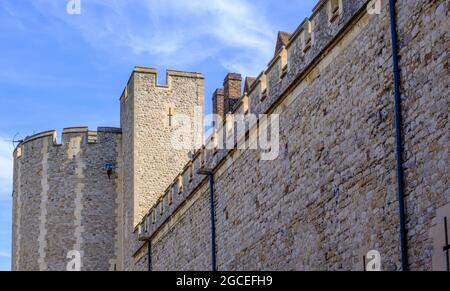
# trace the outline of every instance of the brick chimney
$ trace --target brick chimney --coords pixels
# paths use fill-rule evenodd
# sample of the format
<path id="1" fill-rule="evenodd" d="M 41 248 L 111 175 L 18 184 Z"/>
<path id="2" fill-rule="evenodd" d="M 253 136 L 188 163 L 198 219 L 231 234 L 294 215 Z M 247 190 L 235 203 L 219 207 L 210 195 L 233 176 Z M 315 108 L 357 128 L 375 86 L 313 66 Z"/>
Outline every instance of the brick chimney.
<path id="1" fill-rule="evenodd" d="M 239 101 L 242 96 L 242 76 L 239 74 L 233 73 L 229 73 L 226 77 L 224 81 L 224 115 L 225 115 L 233 111 L 234 105 Z"/>
<path id="2" fill-rule="evenodd" d="M 223 120 L 224 114 L 224 88 L 220 88 L 216 90 L 213 95 L 213 114 L 220 116 Z M 214 120 L 214 125 L 217 124 L 217 120 Z"/>

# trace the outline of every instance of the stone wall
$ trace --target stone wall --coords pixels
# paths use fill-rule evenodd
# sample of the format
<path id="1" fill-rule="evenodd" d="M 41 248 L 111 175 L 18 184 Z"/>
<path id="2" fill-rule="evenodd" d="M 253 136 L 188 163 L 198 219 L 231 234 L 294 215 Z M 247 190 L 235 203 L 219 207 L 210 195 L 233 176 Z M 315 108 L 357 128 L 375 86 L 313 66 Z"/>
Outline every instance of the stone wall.
<path id="1" fill-rule="evenodd" d="M 194 136 L 203 137 L 204 80 L 201 74 L 167 71 L 167 85 L 159 85 L 156 70 L 136 66 L 121 97 L 121 129 L 99 128 L 98 132 L 90 132 L 85 128 L 70 128 L 63 131 L 61 144 L 56 144 L 56 133 L 52 131 L 29 137 L 14 151 L 13 234 L 13 270 L 66 270 L 70 250 L 81 251 L 82 270 L 148 270 L 147 242 L 152 241 L 152 270 L 209 270 L 211 266 L 211 240 L 208 178 L 198 171 L 209 169 L 214 171 L 218 270 L 363 270 L 364 257 L 370 249 L 380 251 L 383 270 L 400 270 L 399 227 L 395 150 L 395 127 L 389 9 L 387 0 L 381 0 L 381 14 L 368 14 L 366 0 L 342 0 L 335 17 L 330 17 L 329 0 L 320 0 L 311 16 L 303 21 L 287 43 L 278 50 L 266 69 L 246 89 L 241 99 L 241 78 L 236 74 L 229 75 L 214 105 L 217 112 L 275 114 L 280 116 L 279 154 L 274 161 L 265 161 L 260 150 L 223 149 L 212 146 L 218 139 L 234 141 L 237 145 L 254 142 L 264 118 L 249 125 L 247 135 L 237 135 L 237 131 L 219 131 L 218 138 L 208 138 L 206 147 L 195 151 L 188 148 L 178 150 L 173 147 L 172 136 L 179 127 L 176 116 L 183 115 L 191 118 L 189 131 L 195 145 Z M 448 64 L 450 0 L 397 1 L 398 27 L 404 143 L 404 160 L 410 269 L 415 270 L 443 270 L 443 250 L 444 217 L 450 220 L 449 153 L 449 68 Z"/>
<path id="2" fill-rule="evenodd" d="M 177 225 L 185 227 L 171 227 L 163 228 L 157 236 L 162 240 L 154 239 L 152 249 L 154 262 L 152 266 L 153 270 L 171 270 L 198 271 L 209 270 L 211 265 L 211 248 L 209 210 L 209 186 L 205 184 L 197 190 L 198 197 L 193 205 L 185 209 L 186 213 L 180 213 L 175 217 L 171 217 L 171 221 Z M 188 239 L 179 240 L 183 238 L 190 238 Z M 167 223 L 171 226 L 171 222 Z M 176 252 L 172 251 L 176 248 Z"/>
<path id="3" fill-rule="evenodd" d="M 381 14 L 367 14 L 366 1 L 342 1 L 340 16 L 332 23 L 328 22 L 327 1 L 320 1 L 310 19 L 313 29 L 313 46 L 305 52 L 302 48 L 302 24 L 287 45 L 271 63 L 270 68 L 259 76 L 249 93 L 250 113 L 280 113 L 280 156 L 274 161 L 263 161 L 258 151 L 223 150 L 198 152 L 182 175 L 196 170 L 204 158 L 206 167 L 214 169 L 215 177 L 218 270 L 363 270 L 363 257 L 370 249 L 381 252 L 383 270 L 400 270 L 399 237 L 399 221 L 396 178 L 395 139 L 389 11 L 388 1 L 382 1 Z M 448 168 L 448 22 L 448 1 L 417 1 L 403 1 L 397 5 L 400 45 L 405 143 L 410 267 L 415 270 L 432 269 L 433 240 L 429 232 L 438 224 L 436 210 L 449 203 Z M 151 208 L 138 231 L 140 240 L 152 239 L 152 254 L 154 269 L 163 270 L 210 269 L 209 207 L 206 177 L 195 175 L 174 200 L 169 192 L 164 193 L 158 203 Z M 143 248 L 139 256 L 145 261 L 147 251 Z M 145 269 L 146 264 L 140 264 L 137 268 Z"/>
<path id="4" fill-rule="evenodd" d="M 121 124 L 124 134 L 124 165 L 126 170 L 124 187 L 125 231 L 126 260 L 124 268 L 128 270 L 133 268 L 134 261 L 133 256 L 136 248 L 140 246 L 133 237 L 134 228 L 141 222 L 149 208 L 157 202 L 164 191 L 177 180 L 177 175 L 181 172 L 188 161 L 195 142 L 201 142 L 203 137 L 203 128 L 199 125 L 203 124 L 204 100 L 204 80 L 202 74 L 172 71 L 167 71 L 167 85 L 159 85 L 156 70 L 147 68 L 135 68 L 121 101 Z M 175 131 L 181 127 L 177 120 L 181 115 L 191 118 L 184 126 L 190 127 L 188 131 L 192 146 L 178 149 L 174 148 L 172 141 Z M 196 133 L 198 140 L 193 140 Z"/>
<path id="5" fill-rule="evenodd" d="M 442 250 L 445 243 L 443 226 L 444 222 L 443 217 L 437 217 L 438 210 L 450 206 L 449 167 L 450 163 L 449 154 L 450 127 L 448 122 L 450 104 L 449 75 L 449 56 L 450 40 L 449 36 L 450 0 L 428 0 L 426 1 L 398 1 L 398 20 L 400 41 L 400 48 L 401 86 L 404 123 L 406 198 L 407 207 L 409 252 L 411 268 L 415 270 L 432 270 L 433 263 L 431 258 L 439 259 L 439 254 L 444 255 Z M 445 270 L 445 265 L 443 261 L 435 270 Z M 432 233 L 433 228 L 440 230 L 436 235 Z M 450 222 L 450 210 L 446 214 Z M 437 248 L 432 249 L 435 243 Z"/>
<path id="6" fill-rule="evenodd" d="M 61 145 L 56 143 L 56 132 L 52 131 L 29 137 L 15 150 L 14 170 L 13 255 L 13 270 L 51 270 L 62 271 L 66 269 L 70 259 L 66 257 L 72 249 L 81 253 L 81 270 L 113 270 L 116 263 L 117 251 L 114 238 L 117 231 L 116 216 L 118 189 L 117 185 L 121 181 L 117 169 L 121 143 L 121 133 L 119 129 L 101 128 L 96 132 L 89 132 L 87 128 L 72 128 L 63 130 Z M 115 168 L 109 179 L 104 165 L 110 164 Z"/>

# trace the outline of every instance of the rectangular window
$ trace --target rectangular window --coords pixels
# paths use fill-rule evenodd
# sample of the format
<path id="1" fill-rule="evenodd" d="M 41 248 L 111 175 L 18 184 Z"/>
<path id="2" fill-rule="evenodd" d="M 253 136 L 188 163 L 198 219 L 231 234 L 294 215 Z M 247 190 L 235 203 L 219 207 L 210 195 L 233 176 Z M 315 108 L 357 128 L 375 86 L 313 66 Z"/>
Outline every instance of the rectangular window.
<path id="1" fill-rule="evenodd" d="M 183 192 L 183 178 L 184 177 L 180 176 L 178 178 L 178 193 L 180 196 Z"/>
<path id="2" fill-rule="evenodd" d="M 280 77 L 283 78 L 287 75 L 288 69 L 288 64 L 287 64 L 282 68 L 282 72 Z"/>
<path id="3" fill-rule="evenodd" d="M 191 164 L 188 171 L 189 171 L 189 182 L 190 184 L 193 180 L 193 164 Z"/>
<path id="4" fill-rule="evenodd" d="M 148 224 L 148 217 L 145 217 L 144 224 L 144 233 L 148 233 L 149 229 Z"/>
<path id="5" fill-rule="evenodd" d="M 152 224 L 155 224 L 156 222 L 156 210 L 153 210 L 152 213 Z"/>
<path id="6" fill-rule="evenodd" d="M 262 101 L 267 98 L 267 89 L 266 89 L 262 91 L 261 96 L 261 101 Z"/>
<path id="7" fill-rule="evenodd" d="M 172 205 L 173 203 L 173 189 L 170 189 L 166 195 L 167 196 L 168 204 L 168 205 Z"/>
<path id="8" fill-rule="evenodd" d="M 159 204 L 160 206 L 160 215 L 162 216 L 164 213 L 164 199 L 161 199 Z"/>

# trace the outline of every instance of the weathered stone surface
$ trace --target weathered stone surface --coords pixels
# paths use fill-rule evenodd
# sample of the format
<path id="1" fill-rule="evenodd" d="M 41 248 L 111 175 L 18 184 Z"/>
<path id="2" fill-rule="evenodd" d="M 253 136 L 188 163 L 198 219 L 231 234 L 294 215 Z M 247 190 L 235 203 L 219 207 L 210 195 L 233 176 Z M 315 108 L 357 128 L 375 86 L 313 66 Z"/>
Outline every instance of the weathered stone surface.
<path id="1" fill-rule="evenodd" d="M 259 77 L 249 94 L 251 113 L 272 112 L 281 113 L 281 155 L 276 161 L 263 162 L 256 151 L 206 153 L 208 167 L 216 169 L 215 181 L 218 263 L 220 270 L 362 270 L 363 257 L 370 249 L 381 252 L 383 270 L 400 270 L 398 209 L 396 177 L 394 116 L 388 2 L 383 0 L 381 15 L 367 15 L 362 2 L 344 1 L 343 13 L 334 28 L 328 26 L 326 11 L 319 7 L 313 15 L 315 42 L 305 56 L 291 44 L 288 48 L 288 73 L 281 74 L 282 58 L 276 60 L 265 74 Z M 410 265 L 413 270 L 431 270 L 433 242 L 428 232 L 435 223 L 436 208 L 450 203 L 448 195 L 448 70 L 446 50 L 449 46 L 447 28 L 448 1 L 429 1 L 424 5 L 418 0 L 398 5 L 403 104 L 405 144 Z M 199 240 L 196 220 L 201 216 L 205 222 L 209 217 L 208 209 L 199 209 L 210 193 L 193 191 L 183 204 L 163 216 L 149 231 L 153 242 L 158 246 L 153 255 L 156 266 L 164 265 L 167 270 L 189 269 L 196 258 L 209 256 L 210 248 L 192 258 L 178 248 L 201 249 L 208 237 Z M 296 76 L 303 76 L 287 93 L 281 93 L 293 83 Z M 173 251 L 178 253 L 178 261 L 171 261 Z M 337 38 L 338 29 L 345 27 Z M 267 97 L 262 97 L 267 87 Z M 408 35 L 413 30 L 414 38 Z M 188 230 L 192 237 L 186 236 Z"/>
<path id="2" fill-rule="evenodd" d="M 60 146 L 53 146 L 52 132 L 27 141 L 16 152 L 14 179 L 14 215 L 13 269 L 64 269 L 66 252 L 78 245 L 84 250 L 83 269 L 147 270 L 147 240 L 152 242 L 153 270 L 211 270 L 211 240 L 208 178 L 198 173 L 201 168 L 214 169 L 218 269 L 223 270 L 363 270 L 363 257 L 371 250 L 380 251 L 383 270 L 400 270 L 399 227 L 396 175 L 393 82 L 388 1 L 382 1 L 381 14 L 367 14 L 366 1 L 341 0 L 338 17 L 330 20 L 327 0 L 318 3 L 311 17 L 311 47 L 305 50 L 303 29 L 306 21 L 278 51 L 266 70 L 245 89 L 246 94 L 240 101 L 241 77 L 228 75 L 223 97 L 216 94 L 215 109 L 220 115 L 232 109 L 237 113 L 280 113 L 280 154 L 275 161 L 263 161 L 258 150 L 201 149 L 195 153 L 172 150 L 170 115 L 180 113 L 193 117 L 195 106 L 203 106 L 203 79 L 200 74 L 168 71 L 168 86 L 158 86 L 156 70 L 136 67 L 121 98 L 121 123 L 123 134 L 109 132 L 99 133 L 97 144 L 87 144 L 88 134 L 67 131 Z M 404 145 L 404 158 L 410 269 L 429 270 L 443 267 L 439 249 L 442 240 L 443 218 L 450 204 L 449 169 L 449 79 L 448 52 L 450 45 L 448 34 L 449 0 L 397 1 Z M 113 182 L 108 180 L 100 169 L 108 160 L 118 165 Z M 226 96 L 232 96 L 233 106 L 225 103 Z M 249 129 L 249 137 L 254 136 L 254 129 Z"/>
<path id="3" fill-rule="evenodd" d="M 190 148 L 177 150 L 172 146 L 172 135 L 177 128 L 174 117 L 178 115 L 189 116 L 194 124 L 195 109 L 200 115 L 198 120 L 203 121 L 204 95 L 204 81 L 201 74 L 172 71 L 167 72 L 167 85 L 157 85 L 157 72 L 153 69 L 141 68 L 135 68 L 126 90 L 128 95 L 121 97 L 121 122 L 124 133 L 123 145 L 124 171 L 124 222 L 125 227 L 124 244 L 125 269 L 133 269 L 133 261 L 132 256 L 140 245 L 133 238 L 132 233 L 151 207 L 158 202 L 161 195 L 176 178 L 190 159 Z M 194 139 L 195 126 L 191 123 L 191 135 Z M 204 135 L 200 131 L 200 138 Z"/>
<path id="4" fill-rule="evenodd" d="M 56 132 L 49 132 L 29 138 L 19 146 L 22 156 L 15 159 L 13 246 L 13 270 L 50 270 L 65 271 L 69 260 L 67 256 L 70 251 L 75 250 L 81 252 L 81 270 L 113 270 L 117 253 L 115 235 L 117 229 L 116 212 L 117 206 L 116 201 L 122 177 L 115 170 L 109 180 L 105 167 L 106 163 L 117 167 L 121 143 L 121 131 L 113 129 L 99 129 L 96 143 L 88 143 L 88 135 L 92 136 L 86 128 L 64 129 L 61 144 L 55 144 Z"/>

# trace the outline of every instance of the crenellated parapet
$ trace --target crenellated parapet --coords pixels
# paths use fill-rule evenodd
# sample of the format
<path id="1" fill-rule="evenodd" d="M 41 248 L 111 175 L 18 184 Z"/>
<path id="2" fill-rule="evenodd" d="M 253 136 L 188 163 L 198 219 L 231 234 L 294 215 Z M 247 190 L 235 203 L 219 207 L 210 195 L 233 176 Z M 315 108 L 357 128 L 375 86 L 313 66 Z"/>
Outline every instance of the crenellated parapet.
<path id="1" fill-rule="evenodd" d="M 333 45 L 338 38 L 345 30 L 356 16 L 366 11 L 368 6 L 373 1 L 363 0 L 321 0 L 314 8 L 311 16 L 303 20 L 295 31 L 291 34 L 280 32 L 278 38 L 275 54 L 264 71 L 260 73 L 256 79 L 252 79 L 251 85 L 246 85 L 245 91 L 241 98 L 235 104 L 230 113 L 236 113 L 249 112 L 257 115 L 264 113 L 272 107 L 278 99 L 300 80 L 304 79 L 309 74 L 309 68 L 319 61 Z M 314 78 L 319 76 L 311 76 Z"/>
<path id="2" fill-rule="evenodd" d="M 189 72 L 173 70 L 166 70 L 166 84 L 159 84 L 159 75 L 158 70 L 154 68 L 142 67 L 138 66 L 134 68 L 132 73 L 121 95 L 120 100 L 123 101 L 127 99 L 130 95 L 134 93 L 136 86 L 135 81 L 140 77 L 145 76 L 146 85 L 154 90 L 161 91 L 166 91 L 172 89 L 181 87 L 186 86 L 186 79 L 200 80 L 204 80 L 204 76 L 200 73 L 194 72 Z"/>
<path id="3" fill-rule="evenodd" d="M 117 199 L 121 192 L 122 171 L 121 158 L 122 130 L 117 128 L 100 128 L 96 131 L 91 131 L 86 127 L 64 128 L 59 142 L 57 138 L 57 132 L 53 130 L 27 137 L 19 144 L 14 152 L 14 221 L 13 228 L 14 254 L 14 270 L 42 270 L 62 271 L 68 269 L 67 257 L 80 256 L 80 264 L 74 269 L 87 270 L 94 270 L 99 267 L 104 270 L 113 269 L 117 266 L 118 253 L 114 242 L 114 238 L 118 224 L 116 217 Z"/>
<path id="4" fill-rule="evenodd" d="M 322 0 L 315 7 L 311 16 L 305 19 L 298 27 L 292 35 L 286 45 L 279 49 L 275 56 L 269 63 L 268 67 L 261 73 L 253 84 L 248 93 L 250 100 L 250 113 L 259 114 L 266 112 L 275 102 L 281 96 L 294 84 L 296 80 L 300 79 L 308 72 L 308 68 L 312 66 L 323 55 L 336 39 L 339 34 L 344 31 L 355 16 L 366 10 L 367 4 L 371 1 L 363 0 Z"/>
<path id="5" fill-rule="evenodd" d="M 160 82 L 157 69 L 142 67 L 135 67 L 120 98 L 120 108 L 121 114 L 120 121 L 123 132 L 122 140 L 123 152 L 123 168 L 127 170 L 123 172 L 123 216 L 124 234 L 132 233 L 151 207 L 157 204 L 168 185 L 175 183 L 174 179 L 178 176 L 190 159 L 189 154 L 191 147 L 175 147 L 173 138 L 181 123 L 190 135 L 189 141 L 198 148 L 202 146 L 203 134 L 204 96 L 204 77 L 201 73 L 166 70 L 166 82 Z M 125 269 L 132 266 L 131 258 L 134 251 L 134 239 L 125 234 L 123 244 L 128 247 L 124 250 L 125 258 L 124 265 Z"/>
<path id="6" fill-rule="evenodd" d="M 41 154 L 43 152 L 33 152 L 36 147 L 46 141 L 48 145 L 48 151 L 51 152 L 52 148 L 56 148 L 67 147 L 71 145 L 71 140 L 77 138 L 80 140 L 81 150 L 89 151 L 89 147 L 106 144 L 111 138 L 120 139 L 122 132 L 121 128 L 99 127 L 96 131 L 92 131 L 85 127 L 73 127 L 63 129 L 60 143 L 58 140 L 57 130 L 46 131 L 26 137 L 16 148 L 14 152 L 14 157 L 17 159 L 25 158 L 29 155 Z"/>
<path id="7" fill-rule="evenodd" d="M 285 43 L 278 45 L 274 58 L 270 61 L 266 69 L 255 79 L 251 78 L 251 85 L 247 84 L 241 99 L 235 102 L 232 113 L 245 115 L 251 113 L 256 116 L 266 113 L 270 113 L 272 108 L 282 96 L 286 95 L 293 86 L 307 76 L 310 68 L 323 57 L 333 44 L 351 23 L 364 14 L 370 1 L 364 0 L 322 0 L 315 7 L 311 16 L 305 19 Z M 155 204 L 137 227 L 140 240 L 148 240 L 163 225 L 197 188 L 206 182 L 206 177 L 198 173 L 201 168 L 216 169 L 234 153 L 240 143 L 251 135 L 252 127 L 243 135 L 237 136 L 239 132 L 233 131 L 234 149 L 221 149 L 214 146 L 218 140 L 218 134 L 224 134 L 223 140 L 227 139 L 226 117 L 222 125 L 216 125 L 216 131 L 207 139 L 206 146 L 195 154 L 185 168 Z"/>
<path id="8" fill-rule="evenodd" d="M 201 74 L 168 70 L 165 84 L 159 83 L 156 69 L 135 67 L 120 98 L 120 128 L 104 128 L 92 132 L 86 127 L 65 128 L 60 135 L 55 131 L 42 132 L 25 138 L 14 150 L 12 254 L 12 269 L 21 271 L 174 270 L 208 270 L 215 259 L 217 270 L 262 269 L 303 270 L 367 270 L 372 263 L 383 270 L 399 270 L 402 261 L 398 245 L 398 207 L 396 203 L 395 147 L 394 116 L 392 60 L 391 24 L 397 24 L 402 72 L 418 72 L 406 77 L 401 88 L 402 108 L 405 151 L 404 169 L 408 224 L 409 265 L 410 269 L 445 270 L 444 238 L 450 212 L 448 184 L 448 95 L 446 57 L 447 1 L 397 1 L 394 7 L 384 0 L 321 0 L 294 32 L 279 32 L 272 60 L 255 79 L 231 72 L 214 94 L 214 111 L 217 115 L 208 138 L 204 140 L 204 80 Z M 381 257 L 381 265 L 375 259 L 366 267 L 368 257 Z M 397 22 L 389 13 L 390 8 L 395 8 Z M 213 194 L 208 186 L 212 175 Z M 215 244 L 220 252 L 212 252 Z M 193 137 L 193 143 L 183 143 Z"/>

